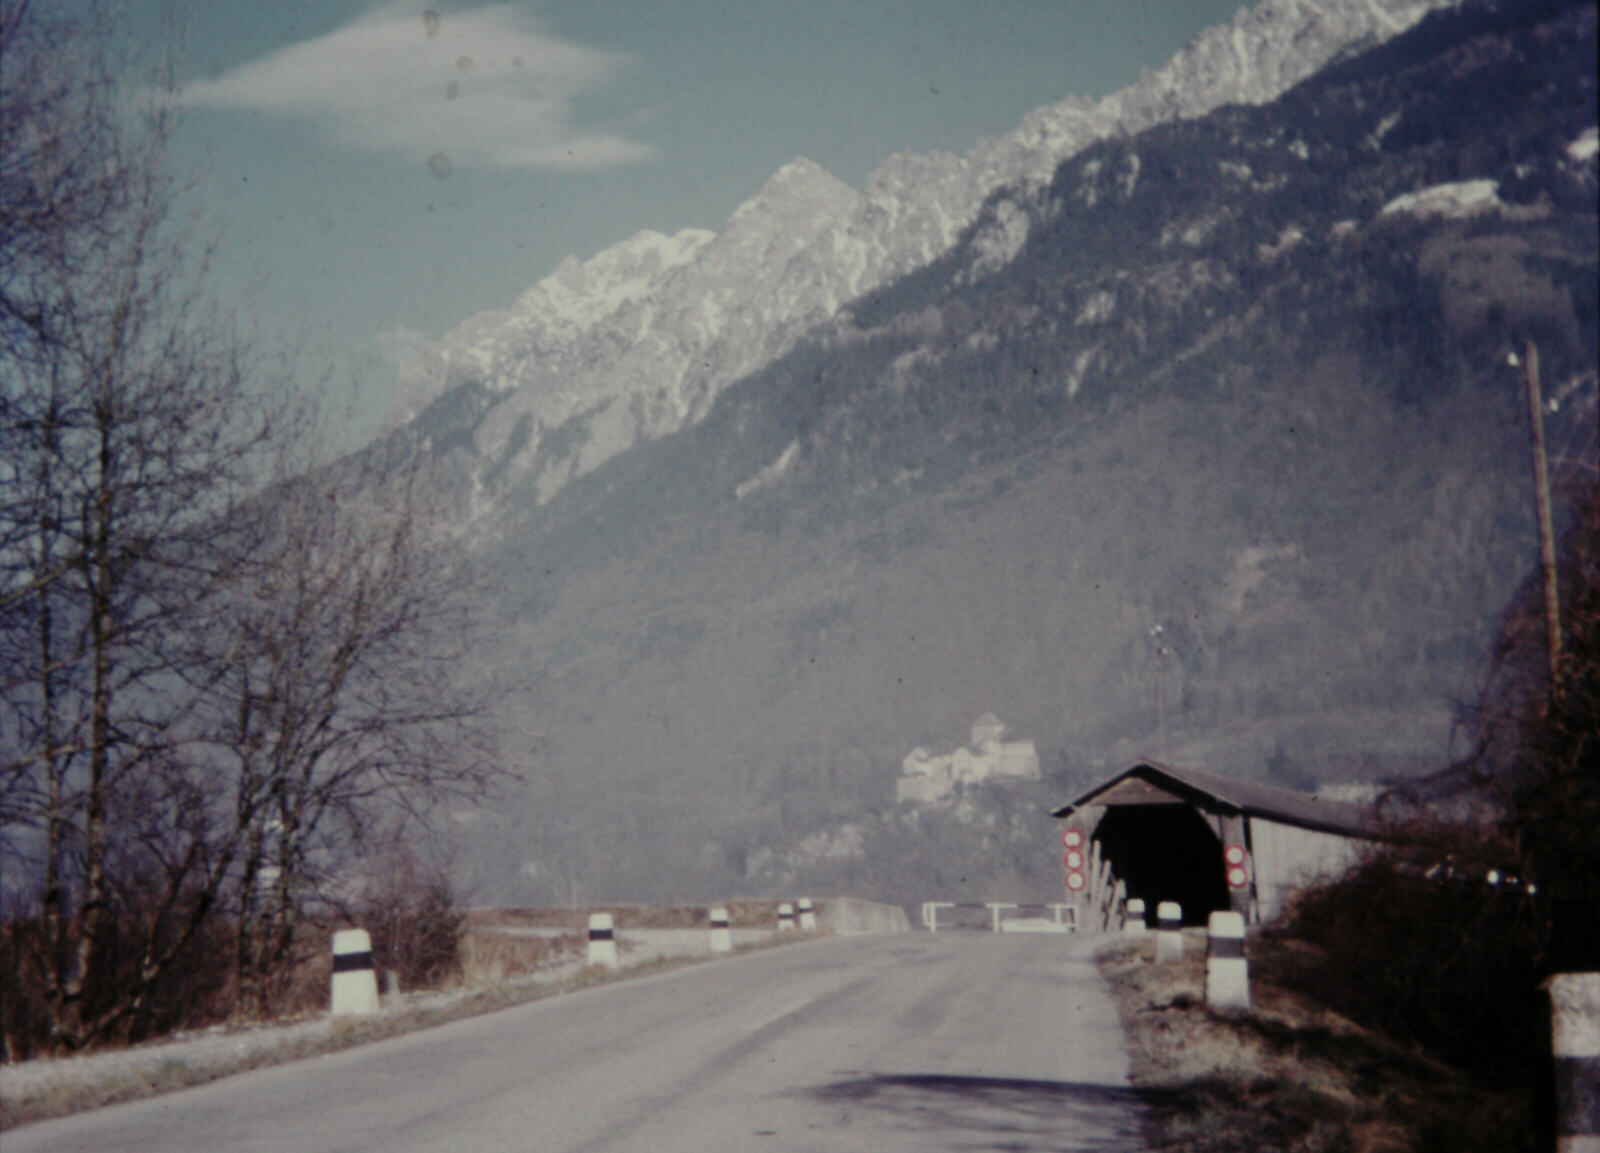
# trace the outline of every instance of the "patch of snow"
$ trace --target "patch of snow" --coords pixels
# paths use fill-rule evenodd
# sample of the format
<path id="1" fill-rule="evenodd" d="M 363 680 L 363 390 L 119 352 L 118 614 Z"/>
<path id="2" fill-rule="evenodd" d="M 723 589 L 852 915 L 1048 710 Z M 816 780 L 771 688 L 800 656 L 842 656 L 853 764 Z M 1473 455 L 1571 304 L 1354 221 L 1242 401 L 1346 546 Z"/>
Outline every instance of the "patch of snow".
<path id="1" fill-rule="evenodd" d="M 1565 150 L 1568 157 L 1575 161 L 1583 161 L 1593 159 L 1600 150 L 1600 134 L 1595 127 L 1589 127 L 1569 144 Z"/>
<path id="2" fill-rule="evenodd" d="M 1067 380 L 1067 390 L 1069 398 L 1075 397 L 1080 388 L 1094 358 L 1099 351 L 1099 345 L 1082 351 L 1076 356 Z"/>
<path id="3" fill-rule="evenodd" d="M 1079 311 L 1073 323 L 1077 326 L 1101 324 L 1109 320 L 1114 313 L 1116 301 L 1114 294 L 1106 290 L 1099 290 L 1092 294 Z"/>
<path id="4" fill-rule="evenodd" d="M 1366 147 L 1375 150 L 1381 149 L 1383 138 L 1401 121 L 1401 113 L 1395 112 L 1384 117 L 1369 136 L 1365 142 Z"/>
<path id="5" fill-rule="evenodd" d="M 1273 242 L 1258 244 L 1257 249 L 1258 260 L 1271 260 L 1296 247 L 1304 240 L 1304 234 L 1297 226 L 1289 225 L 1283 228 Z"/>
<path id="6" fill-rule="evenodd" d="M 1376 22 L 1384 27 L 1391 33 L 1397 33 L 1408 27 L 1407 23 L 1395 18 L 1374 0 L 1366 0 L 1366 6 Z"/>
<path id="7" fill-rule="evenodd" d="M 1504 207 L 1498 196 L 1498 183 L 1490 179 L 1475 179 L 1437 185 L 1416 192 L 1404 194 L 1392 200 L 1382 208 L 1380 215 L 1407 213 L 1422 217 L 1462 218 L 1489 211 L 1496 211 Z"/>
<path id="8" fill-rule="evenodd" d="M 801 447 L 799 439 L 795 439 L 790 442 L 779 456 L 755 476 L 739 484 L 735 491 L 736 501 L 741 501 L 746 497 L 775 483 L 791 470 L 800 455 Z"/>
<path id="9" fill-rule="evenodd" d="M 566 329 L 573 337 L 615 314 L 625 305 L 647 296 L 662 275 L 693 260 L 717 234 L 703 229 L 685 229 L 670 237 L 647 229 L 581 263 L 571 255 L 551 274 L 521 296 L 516 311 L 543 318 L 546 324 Z"/>
<path id="10" fill-rule="evenodd" d="M 992 274 L 1011 262 L 1021 250 L 1027 239 L 1031 223 L 1028 214 L 1009 198 L 996 205 L 994 219 L 974 236 L 972 246 L 976 254 L 967 279 L 971 282 Z"/>
<path id="11" fill-rule="evenodd" d="M 1126 170 L 1119 179 L 1119 186 L 1124 199 L 1130 199 L 1137 185 L 1141 170 L 1141 161 L 1137 154 L 1130 154 L 1127 159 Z"/>

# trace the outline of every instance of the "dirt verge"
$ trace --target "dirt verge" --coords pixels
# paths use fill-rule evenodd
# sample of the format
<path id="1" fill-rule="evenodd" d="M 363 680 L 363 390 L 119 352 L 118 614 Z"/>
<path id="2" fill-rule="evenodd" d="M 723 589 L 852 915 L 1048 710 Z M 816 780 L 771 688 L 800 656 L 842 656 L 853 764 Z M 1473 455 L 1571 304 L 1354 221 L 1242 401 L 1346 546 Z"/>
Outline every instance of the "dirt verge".
<path id="1" fill-rule="evenodd" d="M 1495 1093 L 1423 1054 L 1361 1028 L 1303 996 L 1283 990 L 1259 974 L 1271 971 L 1271 953 L 1288 945 L 1252 937 L 1252 1012 L 1227 1017 L 1209 1012 L 1204 1005 L 1204 935 L 1190 933 L 1184 961 L 1157 966 L 1153 936 L 1116 942 L 1100 952 L 1099 962 L 1121 1011 L 1134 1081 L 1152 1105 L 1147 1140 L 1152 1150 L 1192 1153 L 1250 1153 L 1267 1150 L 1301 1153 L 1534 1153 L 1526 1102 L 1513 1093 Z"/>

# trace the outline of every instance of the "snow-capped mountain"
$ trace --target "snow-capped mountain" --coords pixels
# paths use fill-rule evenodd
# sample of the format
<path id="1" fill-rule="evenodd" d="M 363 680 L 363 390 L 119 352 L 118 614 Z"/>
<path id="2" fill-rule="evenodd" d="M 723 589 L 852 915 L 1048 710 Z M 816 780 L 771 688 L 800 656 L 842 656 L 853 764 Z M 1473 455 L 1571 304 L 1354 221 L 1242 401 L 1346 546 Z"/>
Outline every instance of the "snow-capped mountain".
<path id="1" fill-rule="evenodd" d="M 474 512 L 492 508 L 495 494 L 531 476 L 539 501 L 643 439 L 658 437 L 699 419 L 723 388 L 783 355 L 801 334 L 836 315 L 845 302 L 943 256 L 973 225 L 988 199 L 1001 195 L 976 236 L 970 276 L 987 276 L 1007 264 L 1027 239 L 1028 206 L 1060 162 L 1100 139 L 1207 112 L 1227 103 L 1266 103 L 1337 56 L 1390 38 L 1449 0 L 1267 0 L 1229 25 L 1205 32 L 1158 71 L 1101 100 L 1070 99 L 1035 110 L 1012 132 L 977 144 L 968 155 L 901 153 L 886 160 L 859 193 L 803 158 L 786 165 L 716 233 L 689 229 L 670 237 L 646 231 L 582 263 L 571 257 L 507 310 L 479 314 L 419 352 L 404 373 L 431 381 L 433 394 L 472 381 L 486 388 L 488 408 L 473 434 Z"/>

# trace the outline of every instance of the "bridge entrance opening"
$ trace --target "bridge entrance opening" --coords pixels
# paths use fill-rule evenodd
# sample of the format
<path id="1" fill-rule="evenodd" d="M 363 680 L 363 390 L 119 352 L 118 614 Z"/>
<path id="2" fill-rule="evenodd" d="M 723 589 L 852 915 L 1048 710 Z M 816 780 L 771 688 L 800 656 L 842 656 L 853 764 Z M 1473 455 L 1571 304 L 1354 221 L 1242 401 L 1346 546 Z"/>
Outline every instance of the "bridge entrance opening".
<path id="1" fill-rule="evenodd" d="M 1166 900 L 1181 904 L 1185 925 L 1206 925 L 1210 911 L 1229 909 L 1229 892 L 1226 884 L 1221 842 L 1195 807 L 1181 803 L 1114 805 L 1107 810 L 1093 834 L 1114 875 L 1125 882 L 1127 897 L 1145 900 L 1147 922 L 1154 925 L 1158 903 Z"/>

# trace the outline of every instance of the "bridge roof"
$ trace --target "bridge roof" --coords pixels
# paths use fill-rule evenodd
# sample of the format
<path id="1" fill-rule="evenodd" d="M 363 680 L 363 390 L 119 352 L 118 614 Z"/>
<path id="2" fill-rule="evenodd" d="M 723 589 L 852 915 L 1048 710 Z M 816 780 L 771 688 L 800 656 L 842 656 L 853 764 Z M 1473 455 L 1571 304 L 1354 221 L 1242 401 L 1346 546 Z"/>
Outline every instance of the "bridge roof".
<path id="1" fill-rule="evenodd" d="M 1255 782 L 1242 781 L 1214 773 L 1143 759 L 1050 814 L 1061 819 L 1088 805 L 1118 806 L 1187 803 L 1208 811 L 1243 814 L 1315 830 L 1371 838 L 1382 834 L 1373 809 L 1367 805 L 1321 799 L 1303 792 Z"/>

